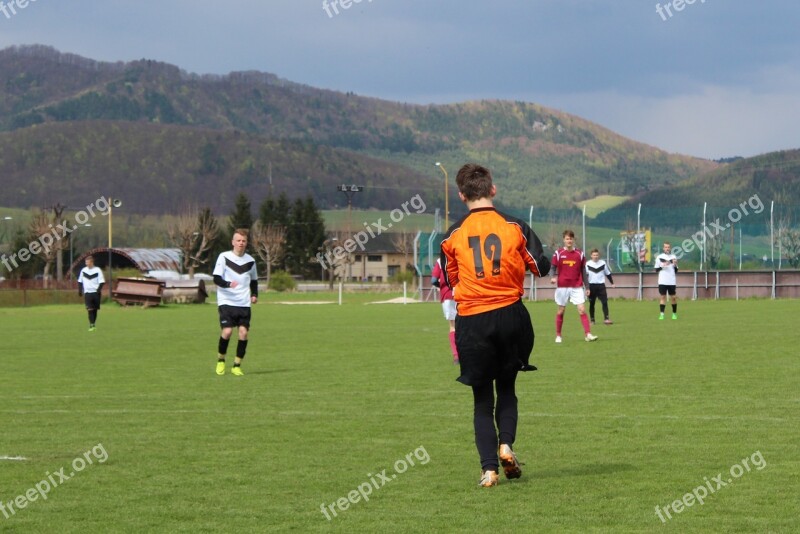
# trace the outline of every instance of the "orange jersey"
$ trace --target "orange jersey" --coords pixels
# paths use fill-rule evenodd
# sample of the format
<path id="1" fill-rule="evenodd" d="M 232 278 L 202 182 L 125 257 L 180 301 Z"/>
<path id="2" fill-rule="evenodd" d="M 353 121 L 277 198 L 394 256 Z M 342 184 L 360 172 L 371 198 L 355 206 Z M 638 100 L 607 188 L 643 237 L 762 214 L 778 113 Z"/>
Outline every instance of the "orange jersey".
<path id="1" fill-rule="evenodd" d="M 526 268 L 537 276 L 546 276 L 550 269 L 550 262 L 544 254 L 542 244 L 538 237 L 526 223 L 488 207 L 474 209 L 450 228 L 442 244 L 441 262 L 446 274 L 447 283 L 453 290 L 459 316 L 474 315 L 510 305 L 519 300 L 524 293 L 524 280 Z"/>

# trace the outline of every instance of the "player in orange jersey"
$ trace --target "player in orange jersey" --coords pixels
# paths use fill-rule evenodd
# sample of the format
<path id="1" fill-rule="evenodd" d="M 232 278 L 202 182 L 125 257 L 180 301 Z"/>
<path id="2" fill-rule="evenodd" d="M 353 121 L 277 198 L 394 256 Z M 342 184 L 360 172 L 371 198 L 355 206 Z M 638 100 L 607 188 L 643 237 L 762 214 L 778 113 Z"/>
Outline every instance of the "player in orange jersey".
<path id="1" fill-rule="evenodd" d="M 500 464 L 508 479 L 521 477 L 521 469 L 512 448 L 516 435 L 518 413 L 515 383 L 517 372 L 537 369 L 528 363 L 534 343 L 534 333 L 529 313 L 521 300 L 526 269 L 538 276 L 545 276 L 550 270 L 550 262 L 544 254 L 540 239 L 525 222 L 497 211 L 492 204 L 496 189 L 489 169 L 476 164 L 466 164 L 459 171 L 456 179 L 460 198 L 471 211 L 449 228 L 442 244 L 441 263 L 457 304 L 456 343 L 460 360 L 460 377 L 456 380 L 473 388 L 475 440 L 481 463 L 480 486 L 489 487 L 497 484 Z M 495 389 L 497 400 L 495 412 Z"/>

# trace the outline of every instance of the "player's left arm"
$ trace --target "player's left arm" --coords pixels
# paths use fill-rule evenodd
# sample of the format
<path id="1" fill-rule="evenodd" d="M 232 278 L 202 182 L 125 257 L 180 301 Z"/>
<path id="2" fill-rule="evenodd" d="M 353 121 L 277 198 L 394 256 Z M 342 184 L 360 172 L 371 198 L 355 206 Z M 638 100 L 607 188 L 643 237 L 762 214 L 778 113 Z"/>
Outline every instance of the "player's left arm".
<path id="1" fill-rule="evenodd" d="M 530 271 L 537 277 L 545 277 L 551 272 L 551 265 L 550 261 L 544 253 L 542 244 L 539 238 L 533 230 L 528 225 L 523 222 L 520 226 L 524 240 L 524 249 L 523 257 Z"/>
<path id="2" fill-rule="evenodd" d="M 250 289 L 251 297 L 250 299 L 253 304 L 257 303 L 258 297 L 258 284 L 257 271 L 254 263 L 252 268 L 250 272 Z"/>

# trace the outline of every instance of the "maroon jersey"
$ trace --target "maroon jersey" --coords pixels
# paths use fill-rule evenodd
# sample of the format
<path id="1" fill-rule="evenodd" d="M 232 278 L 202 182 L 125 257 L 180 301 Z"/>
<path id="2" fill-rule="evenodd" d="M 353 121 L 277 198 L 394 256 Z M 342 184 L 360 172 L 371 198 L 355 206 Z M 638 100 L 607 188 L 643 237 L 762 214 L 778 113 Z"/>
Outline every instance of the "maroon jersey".
<path id="1" fill-rule="evenodd" d="M 557 273 L 557 287 L 561 287 L 570 288 L 583 286 L 583 277 L 586 261 L 584 254 L 580 249 L 574 249 L 570 251 L 562 247 L 554 253 L 551 264 Z"/>

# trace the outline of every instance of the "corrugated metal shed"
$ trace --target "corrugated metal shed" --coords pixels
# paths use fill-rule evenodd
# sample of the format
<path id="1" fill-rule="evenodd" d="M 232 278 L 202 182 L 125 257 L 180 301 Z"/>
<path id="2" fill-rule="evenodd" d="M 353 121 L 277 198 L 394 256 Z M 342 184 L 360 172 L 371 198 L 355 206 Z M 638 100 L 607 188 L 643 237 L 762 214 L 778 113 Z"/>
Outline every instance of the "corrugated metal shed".
<path id="1" fill-rule="evenodd" d="M 111 248 L 112 266 L 116 268 L 132 267 L 144 272 L 158 270 L 181 271 L 182 253 L 178 248 Z M 103 268 L 108 266 L 109 249 L 105 247 L 100 247 L 84 253 L 72 264 L 71 270 L 77 273 L 85 263 L 85 258 L 90 255 L 94 256 L 96 266 Z"/>

